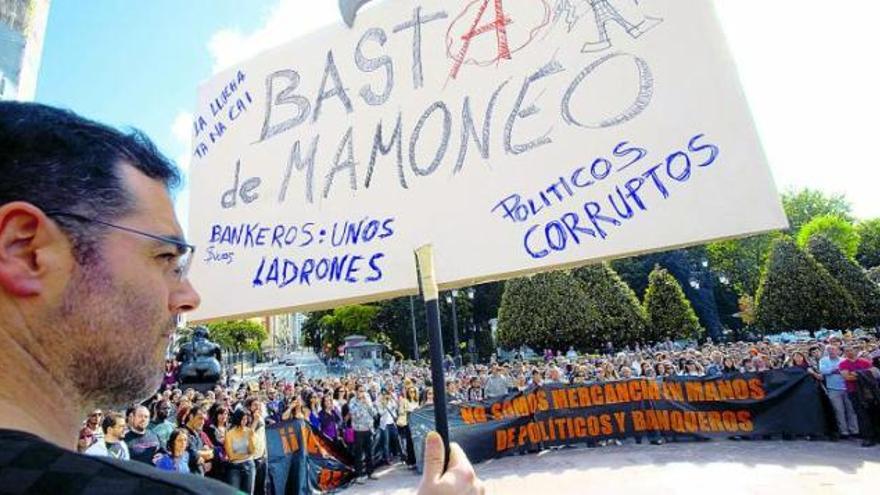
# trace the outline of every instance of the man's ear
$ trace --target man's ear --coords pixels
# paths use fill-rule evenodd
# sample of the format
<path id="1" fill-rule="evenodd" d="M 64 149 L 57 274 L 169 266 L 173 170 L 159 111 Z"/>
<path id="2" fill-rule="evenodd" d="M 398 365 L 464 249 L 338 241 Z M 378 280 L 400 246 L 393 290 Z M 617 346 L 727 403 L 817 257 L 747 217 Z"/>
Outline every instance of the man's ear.
<path id="1" fill-rule="evenodd" d="M 40 294 L 45 288 L 45 276 L 50 266 L 46 263 L 51 256 L 51 245 L 65 239 L 58 228 L 51 224 L 48 217 L 40 209 L 29 203 L 23 202 L 11 202 L 0 207 L 0 289 L 14 296 L 28 297 Z"/>

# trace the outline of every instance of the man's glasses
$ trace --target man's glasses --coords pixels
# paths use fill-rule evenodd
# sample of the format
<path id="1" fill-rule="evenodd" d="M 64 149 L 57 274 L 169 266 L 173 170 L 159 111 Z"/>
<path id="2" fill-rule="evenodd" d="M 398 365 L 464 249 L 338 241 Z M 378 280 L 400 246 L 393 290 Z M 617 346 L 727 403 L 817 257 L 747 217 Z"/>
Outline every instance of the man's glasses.
<path id="1" fill-rule="evenodd" d="M 175 246 L 179 252 L 169 260 L 173 266 L 171 271 L 177 280 L 181 281 L 185 279 L 194 258 L 195 246 L 189 244 L 179 239 L 152 234 L 128 227 L 115 224 L 89 217 L 73 213 L 61 211 L 48 211 L 44 213 L 50 217 L 64 217 L 73 219 L 82 222 L 93 223 L 112 228 L 129 233 L 134 234 Z"/>

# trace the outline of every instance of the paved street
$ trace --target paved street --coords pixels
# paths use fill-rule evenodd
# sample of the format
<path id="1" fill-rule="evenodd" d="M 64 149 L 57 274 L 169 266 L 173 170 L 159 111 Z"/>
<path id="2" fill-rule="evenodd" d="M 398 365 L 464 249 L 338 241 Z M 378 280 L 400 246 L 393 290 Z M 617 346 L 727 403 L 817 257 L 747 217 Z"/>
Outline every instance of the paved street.
<path id="1" fill-rule="evenodd" d="M 806 495 L 811 494 L 876 494 L 880 475 L 880 447 L 866 449 L 851 441 L 837 442 L 748 442 L 716 441 L 709 443 L 678 443 L 659 446 L 627 444 L 621 447 L 548 451 L 536 455 L 516 456 L 486 462 L 476 466 L 477 473 L 486 483 L 490 494 L 538 494 L 542 495 L 648 493 L 657 495 L 790 494 Z M 380 480 L 346 490 L 346 495 L 415 493 L 419 478 L 411 471 L 398 467 L 379 471 Z"/>

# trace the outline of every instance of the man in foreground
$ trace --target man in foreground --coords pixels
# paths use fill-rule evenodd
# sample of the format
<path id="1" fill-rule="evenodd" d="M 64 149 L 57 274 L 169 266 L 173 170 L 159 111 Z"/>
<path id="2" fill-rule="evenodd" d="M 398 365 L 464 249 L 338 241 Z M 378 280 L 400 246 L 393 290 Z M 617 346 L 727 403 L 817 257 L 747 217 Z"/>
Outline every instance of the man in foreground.
<path id="1" fill-rule="evenodd" d="M 143 134 L 126 134 L 65 111 L 34 104 L 0 102 L 0 361 L 9 372 L 0 374 L 0 475 L 2 493 L 65 494 L 213 494 L 236 493 L 230 486 L 202 477 L 162 472 L 146 464 L 101 457 L 86 457 L 72 452 L 80 425 L 77 419 L 99 406 L 117 407 L 151 395 L 161 382 L 165 348 L 178 316 L 199 306 L 199 296 L 185 276 L 195 248 L 185 241 L 168 193 L 179 184 L 179 173 Z M 471 466 L 452 456 L 456 463 L 442 478 L 436 470 L 423 484 L 420 493 L 481 493 Z M 104 354 L 95 349 L 115 349 Z"/>

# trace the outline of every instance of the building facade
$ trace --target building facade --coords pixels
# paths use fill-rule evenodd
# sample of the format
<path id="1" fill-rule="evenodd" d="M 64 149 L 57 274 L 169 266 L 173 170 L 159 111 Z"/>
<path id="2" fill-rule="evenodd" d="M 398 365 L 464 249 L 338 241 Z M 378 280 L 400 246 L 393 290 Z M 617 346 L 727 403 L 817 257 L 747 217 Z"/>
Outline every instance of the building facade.
<path id="1" fill-rule="evenodd" d="M 50 0 L 0 0 L 0 100 L 11 100 L 32 101 L 35 96 L 50 5 Z"/>

